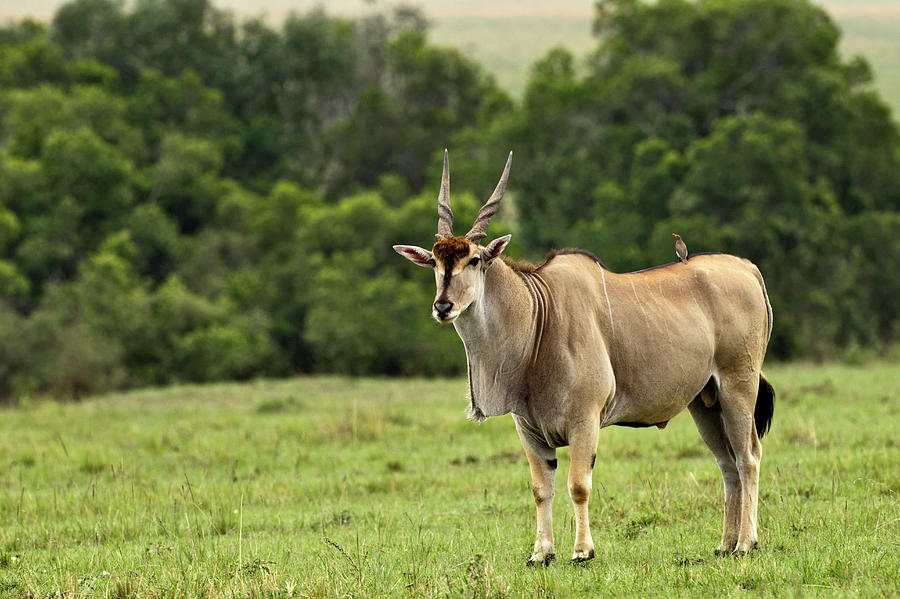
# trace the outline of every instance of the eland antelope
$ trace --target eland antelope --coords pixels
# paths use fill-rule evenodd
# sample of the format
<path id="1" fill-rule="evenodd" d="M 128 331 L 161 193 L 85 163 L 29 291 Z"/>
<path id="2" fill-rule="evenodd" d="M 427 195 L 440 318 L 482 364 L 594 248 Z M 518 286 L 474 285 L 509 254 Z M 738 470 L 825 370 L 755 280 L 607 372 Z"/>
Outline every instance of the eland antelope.
<path id="1" fill-rule="evenodd" d="M 394 250 L 417 265 L 434 270 L 437 291 L 431 315 L 440 323 L 452 323 L 463 342 L 468 363 L 469 415 L 475 421 L 511 413 L 530 466 L 538 532 L 528 564 L 549 563 L 555 552 L 551 517 L 558 447 L 570 445 L 568 489 L 574 508 L 576 528 L 573 561 L 593 559 L 594 545 L 589 528 L 588 505 L 600 429 L 611 425 L 661 428 L 686 407 L 717 462 L 724 481 L 724 527 L 717 553 L 748 554 L 757 544 L 757 500 L 761 447 L 759 439 L 771 424 L 775 392 L 760 372 L 774 319 L 761 273 L 749 260 L 725 254 L 693 254 L 689 260 L 625 274 L 610 272 L 593 254 L 580 250 L 553 251 L 540 266 L 516 262 L 500 257 L 510 239 L 510 234 L 480 245 L 506 188 L 512 152 L 495 190 L 466 236 L 455 236 L 449 198 L 449 165 L 446 150 L 438 203 L 438 239 L 431 251 L 416 246 L 396 245 Z"/>

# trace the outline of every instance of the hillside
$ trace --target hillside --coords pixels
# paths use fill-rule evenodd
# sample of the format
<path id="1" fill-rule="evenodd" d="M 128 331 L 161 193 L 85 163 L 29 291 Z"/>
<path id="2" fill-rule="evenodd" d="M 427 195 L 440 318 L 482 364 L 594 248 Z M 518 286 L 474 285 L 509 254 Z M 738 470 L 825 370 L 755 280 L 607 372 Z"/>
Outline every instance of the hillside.
<path id="1" fill-rule="evenodd" d="M 436 43 L 457 46 L 481 63 L 496 76 L 501 86 L 518 97 L 524 88 L 531 64 L 553 47 L 565 46 L 581 57 L 594 47 L 591 29 L 594 2 L 590 0 L 558 0 L 552 3 L 536 0 L 500 0 L 486 4 L 472 0 L 463 0 L 450 3 L 436 0 L 414 0 L 406 3 L 422 7 L 432 24 L 432 36 Z M 836 20 L 844 34 L 841 47 L 846 56 L 861 54 L 868 60 L 875 75 L 875 87 L 891 105 L 896 121 L 900 112 L 900 3 L 883 0 L 826 0 L 822 3 Z M 325 5 L 331 14 L 357 15 L 383 9 L 398 3 L 357 0 L 270 0 L 218 0 L 215 4 L 242 16 L 263 15 L 270 21 L 278 21 L 292 10 L 307 10 Z M 49 19 L 57 7 L 63 3 L 59 0 L 9 0 L 0 7 L 0 20 L 31 15 L 41 19 Z"/>

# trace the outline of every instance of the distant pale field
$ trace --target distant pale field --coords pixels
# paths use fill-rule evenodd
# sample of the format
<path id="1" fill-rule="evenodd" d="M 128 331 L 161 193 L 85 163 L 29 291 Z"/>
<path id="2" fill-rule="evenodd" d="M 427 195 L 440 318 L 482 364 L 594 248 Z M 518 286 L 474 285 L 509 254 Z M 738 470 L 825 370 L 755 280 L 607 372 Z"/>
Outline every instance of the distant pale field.
<path id="1" fill-rule="evenodd" d="M 41 401 L 0 412 L 0 598 L 186 597 L 688 597 L 900 597 L 900 365 L 876 364 L 861 367 L 781 365 L 766 369 L 777 392 L 773 429 L 764 439 L 760 484 L 760 549 L 748 558 L 713 557 L 721 528 L 722 481 L 688 414 L 676 416 L 665 430 L 612 428 L 601 431 L 590 514 L 597 559 L 580 567 L 567 563 L 573 541 L 572 509 L 565 486 L 569 452 L 560 449 L 554 516 L 558 560 L 546 568 L 525 567 L 535 531 L 528 467 L 508 416 L 477 425 L 464 420 L 466 380 L 387 380 L 326 377 L 146 390 L 63 404 Z"/>
<path id="2" fill-rule="evenodd" d="M 867 58 L 875 76 L 875 87 L 888 102 L 892 109 L 895 122 L 900 120 L 900 0 L 891 3 L 855 4 L 828 6 L 841 28 L 843 35 L 841 46 L 844 55 L 861 55 Z"/>
<path id="3" fill-rule="evenodd" d="M 495 0 L 491 2 L 480 0 L 412 0 L 409 4 L 421 6 L 432 22 L 432 36 L 437 43 L 456 46 L 483 64 L 496 77 L 499 84 L 516 96 L 520 96 L 525 86 L 531 65 L 553 47 L 565 46 L 579 56 L 586 56 L 596 45 L 591 30 L 594 0 Z M 891 105 L 896 119 L 900 121 L 900 0 L 825 0 L 822 4 L 830 11 L 845 33 L 841 47 L 845 55 L 861 54 L 871 62 L 876 79 L 875 87 Z M 394 6 L 395 2 L 356 0 L 215 0 L 216 5 L 233 11 L 241 17 L 262 15 L 275 23 L 293 10 L 302 12 L 323 5 L 331 14 L 360 15 Z M 49 20 L 62 0 L 4 0 L 0 6 L 0 19 L 30 15 Z"/>

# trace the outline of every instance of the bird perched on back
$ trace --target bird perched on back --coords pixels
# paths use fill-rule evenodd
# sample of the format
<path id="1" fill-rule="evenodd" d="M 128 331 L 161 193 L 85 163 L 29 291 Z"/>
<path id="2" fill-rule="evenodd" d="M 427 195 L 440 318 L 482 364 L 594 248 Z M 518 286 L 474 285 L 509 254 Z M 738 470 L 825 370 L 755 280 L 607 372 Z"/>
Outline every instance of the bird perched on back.
<path id="1" fill-rule="evenodd" d="M 686 245 L 682 239 L 679 234 L 671 233 L 676 239 L 675 248 L 677 257 L 681 260 L 682 263 L 687 263 L 687 257 L 688 253 Z"/>

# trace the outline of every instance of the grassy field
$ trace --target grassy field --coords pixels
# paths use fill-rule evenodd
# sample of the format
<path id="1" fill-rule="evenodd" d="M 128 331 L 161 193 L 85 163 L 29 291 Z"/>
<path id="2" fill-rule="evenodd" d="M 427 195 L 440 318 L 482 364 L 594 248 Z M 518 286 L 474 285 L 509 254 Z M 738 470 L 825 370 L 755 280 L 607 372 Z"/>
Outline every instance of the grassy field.
<path id="1" fill-rule="evenodd" d="M 4 597 L 394 597 L 739 596 L 897 596 L 900 592 L 900 365 L 824 366 L 774 366 L 766 372 L 778 391 L 773 431 L 764 441 L 760 499 L 760 550 L 747 559 L 713 557 L 720 530 L 721 479 L 686 413 L 664 430 L 608 428 L 601 433 L 590 513 L 598 558 L 582 567 L 567 562 L 573 540 L 572 510 L 563 483 L 569 455 L 561 449 L 559 489 L 554 505 L 558 561 L 547 568 L 525 568 L 535 529 L 528 471 L 509 416 L 474 425 L 463 418 L 465 380 L 389 380 L 322 378 L 150 390 L 90 399 L 73 405 L 40 401 L 0 412 L 0 595 Z"/>
<path id="2" fill-rule="evenodd" d="M 875 88 L 891 107 L 895 121 L 900 121 L 900 2 L 892 2 L 832 0 L 824 4 L 842 30 L 841 48 L 844 55 L 863 55 L 868 61 L 875 77 Z"/>

